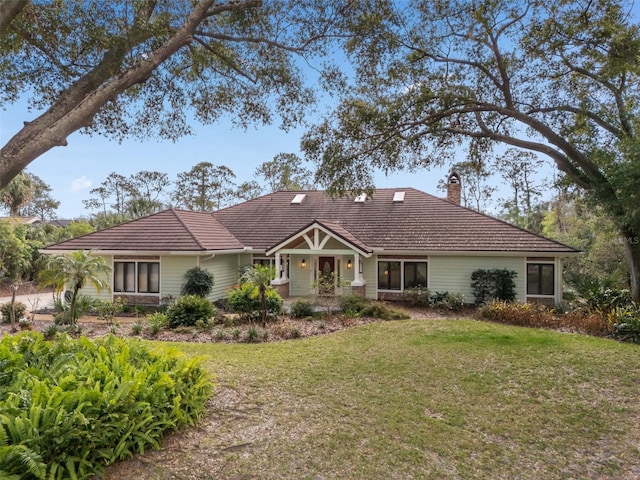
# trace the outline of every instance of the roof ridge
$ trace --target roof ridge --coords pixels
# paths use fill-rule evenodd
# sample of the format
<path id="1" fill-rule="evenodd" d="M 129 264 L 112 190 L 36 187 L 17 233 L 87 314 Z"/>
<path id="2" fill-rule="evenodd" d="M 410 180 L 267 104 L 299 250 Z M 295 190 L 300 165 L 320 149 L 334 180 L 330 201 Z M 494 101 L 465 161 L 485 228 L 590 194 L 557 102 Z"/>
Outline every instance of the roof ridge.
<path id="1" fill-rule="evenodd" d="M 185 210 L 178 210 L 172 207 L 170 210 L 185 229 L 194 240 L 203 250 L 207 250 L 206 246 L 202 243 L 198 237 L 186 223 L 177 212 L 200 213 L 207 213 L 205 212 L 192 212 Z"/>

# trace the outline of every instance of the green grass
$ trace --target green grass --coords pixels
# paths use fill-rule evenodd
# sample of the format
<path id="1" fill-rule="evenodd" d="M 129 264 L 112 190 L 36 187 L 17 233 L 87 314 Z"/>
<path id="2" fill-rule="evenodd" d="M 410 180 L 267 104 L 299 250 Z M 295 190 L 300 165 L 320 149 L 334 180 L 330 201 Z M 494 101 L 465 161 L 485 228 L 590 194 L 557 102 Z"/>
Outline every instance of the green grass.
<path id="1" fill-rule="evenodd" d="M 185 353 L 206 356 L 205 364 L 218 378 L 217 392 L 206 426 L 177 440 L 180 453 L 161 453 L 151 459 L 156 467 L 146 476 L 136 473 L 135 479 L 195 478 L 324 479 L 434 479 L 463 478 L 498 479 L 635 478 L 640 476 L 640 347 L 602 339 L 471 321 L 424 320 L 377 323 L 344 331 L 336 334 L 293 341 L 252 345 L 240 344 L 180 344 Z"/>

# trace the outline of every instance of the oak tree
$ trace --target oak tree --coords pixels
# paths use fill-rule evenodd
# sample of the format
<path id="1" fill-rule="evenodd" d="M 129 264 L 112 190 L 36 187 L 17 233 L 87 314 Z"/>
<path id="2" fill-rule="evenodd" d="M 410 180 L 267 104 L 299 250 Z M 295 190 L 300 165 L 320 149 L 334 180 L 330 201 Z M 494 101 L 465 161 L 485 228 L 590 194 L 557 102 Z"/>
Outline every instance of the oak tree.
<path id="1" fill-rule="evenodd" d="M 148 0 L 10 0 L 2 2 L 0 10 L 0 107 L 27 96 L 31 107 L 41 113 L 29 121 L 0 149 L 0 189 L 33 160 L 54 147 L 67 144 L 67 139 L 73 132 L 99 133 L 117 140 L 130 136 L 175 139 L 190 133 L 189 118 L 210 124 L 227 114 L 236 125 L 245 126 L 253 122 L 274 123 L 279 117 L 281 126 L 286 129 L 303 120 L 305 108 L 314 101 L 312 91 L 305 83 L 301 65 L 318 57 L 326 39 L 339 32 L 349 2 L 337 0 Z"/>
<path id="2" fill-rule="evenodd" d="M 558 0 L 553 2 L 538 0 L 417 0 L 407 4 L 383 0 L 360 1 L 350 17 L 352 36 L 344 45 L 355 64 L 354 89 L 346 93 L 336 112 L 308 134 L 303 144 L 310 157 L 319 162 L 318 179 L 338 191 L 370 186 L 372 168 L 393 169 L 427 167 L 455 160 L 461 144 L 471 145 L 472 150 L 489 153 L 494 145 L 500 143 L 548 156 L 567 179 L 585 191 L 590 201 L 601 208 L 614 223 L 624 241 L 634 299 L 640 300 L 640 37 L 638 19 L 632 12 L 632 3 L 621 0 Z"/>

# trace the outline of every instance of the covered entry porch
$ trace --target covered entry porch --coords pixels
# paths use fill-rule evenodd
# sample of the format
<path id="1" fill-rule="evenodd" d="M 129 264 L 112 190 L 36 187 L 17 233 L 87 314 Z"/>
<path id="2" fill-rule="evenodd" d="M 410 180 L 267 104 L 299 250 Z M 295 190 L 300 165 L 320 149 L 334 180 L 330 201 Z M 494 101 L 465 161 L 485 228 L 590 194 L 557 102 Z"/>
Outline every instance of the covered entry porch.
<path id="1" fill-rule="evenodd" d="M 363 276 L 363 259 L 371 257 L 373 252 L 340 226 L 317 220 L 265 251 L 268 256 L 275 256 L 275 265 L 286 265 L 278 269 L 272 284 L 283 298 L 307 296 L 319 293 L 318 289 L 333 283 L 334 293 L 350 293 L 366 296 L 366 283 Z"/>

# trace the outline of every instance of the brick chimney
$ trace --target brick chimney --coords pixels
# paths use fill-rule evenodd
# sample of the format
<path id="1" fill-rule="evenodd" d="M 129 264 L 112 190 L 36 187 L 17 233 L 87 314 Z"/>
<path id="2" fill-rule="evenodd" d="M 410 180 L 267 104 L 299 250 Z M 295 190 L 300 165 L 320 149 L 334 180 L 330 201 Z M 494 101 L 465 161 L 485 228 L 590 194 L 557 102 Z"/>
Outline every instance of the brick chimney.
<path id="1" fill-rule="evenodd" d="M 460 175 L 454 171 L 449 176 L 447 180 L 447 200 L 455 204 L 460 205 L 461 203 L 461 182 Z"/>

